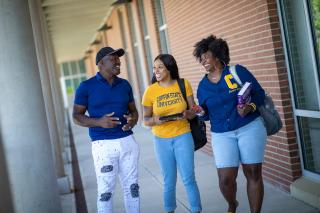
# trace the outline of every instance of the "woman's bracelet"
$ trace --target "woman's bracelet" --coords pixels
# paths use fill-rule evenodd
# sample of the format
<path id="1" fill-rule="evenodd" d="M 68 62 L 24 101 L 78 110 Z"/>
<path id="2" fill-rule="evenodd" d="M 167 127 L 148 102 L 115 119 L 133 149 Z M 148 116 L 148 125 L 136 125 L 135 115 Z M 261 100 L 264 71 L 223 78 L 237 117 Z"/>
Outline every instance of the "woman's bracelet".
<path id="1" fill-rule="evenodd" d="M 256 107 L 255 103 L 251 102 L 253 103 L 249 103 L 249 104 L 253 109 L 252 113 L 253 112 L 256 111 Z"/>

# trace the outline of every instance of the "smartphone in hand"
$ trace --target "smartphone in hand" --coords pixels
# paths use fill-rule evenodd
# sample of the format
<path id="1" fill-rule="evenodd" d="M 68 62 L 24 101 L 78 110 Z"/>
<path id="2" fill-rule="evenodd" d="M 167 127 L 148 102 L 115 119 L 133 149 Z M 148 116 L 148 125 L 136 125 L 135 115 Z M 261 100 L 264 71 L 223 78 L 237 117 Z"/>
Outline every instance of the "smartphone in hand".
<path id="1" fill-rule="evenodd" d="M 168 116 L 163 116 L 159 117 L 159 120 L 164 121 L 172 121 L 180 119 L 183 117 L 183 113 L 175 113 L 177 114 L 166 115 Z"/>
<path id="2" fill-rule="evenodd" d="M 191 109 L 191 110 L 195 112 L 197 116 L 202 116 L 206 113 L 205 112 L 202 108 L 201 106 L 197 105 L 193 105 Z"/>

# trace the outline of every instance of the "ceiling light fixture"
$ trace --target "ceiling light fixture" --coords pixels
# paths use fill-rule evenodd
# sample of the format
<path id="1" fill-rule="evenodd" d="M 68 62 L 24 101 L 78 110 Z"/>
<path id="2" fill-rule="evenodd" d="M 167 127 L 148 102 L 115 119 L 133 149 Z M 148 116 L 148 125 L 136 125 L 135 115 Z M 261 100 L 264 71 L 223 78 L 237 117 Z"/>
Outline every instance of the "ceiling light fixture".
<path id="1" fill-rule="evenodd" d="M 113 27 L 106 24 L 104 24 L 98 29 L 96 30 L 99 32 L 108 30 L 112 28 Z"/>
<path id="2" fill-rule="evenodd" d="M 129 3 L 133 1 L 131 0 L 119 0 L 115 1 L 112 5 L 113 6 L 117 6 L 123 4 Z"/>

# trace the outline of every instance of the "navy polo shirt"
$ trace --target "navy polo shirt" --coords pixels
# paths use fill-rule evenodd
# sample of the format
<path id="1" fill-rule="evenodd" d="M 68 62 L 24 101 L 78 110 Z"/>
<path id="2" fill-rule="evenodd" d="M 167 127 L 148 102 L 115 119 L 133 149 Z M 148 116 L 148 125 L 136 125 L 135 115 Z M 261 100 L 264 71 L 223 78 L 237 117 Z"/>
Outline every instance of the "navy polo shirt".
<path id="1" fill-rule="evenodd" d="M 199 84 L 197 92 L 197 96 L 199 103 L 204 109 L 206 112 L 205 120 L 210 120 L 211 128 L 212 132 L 220 133 L 235 130 L 249 123 L 261 115 L 260 114 L 257 109 L 255 112 L 251 112 L 242 118 L 237 111 L 237 94 L 240 89 L 240 85 L 238 85 L 229 70 L 229 66 L 226 66 L 223 70 L 221 75 L 221 79 L 217 83 L 213 83 L 209 80 L 207 75 L 205 75 Z M 239 77 L 243 84 L 246 82 L 252 83 L 251 98 L 251 102 L 256 104 L 257 108 L 263 104 L 265 96 L 265 92 L 256 79 L 246 68 L 240 65 L 236 65 L 236 70 Z"/>
<path id="2" fill-rule="evenodd" d="M 126 119 L 122 116 L 125 114 L 128 114 L 129 112 L 128 106 L 130 102 L 134 101 L 132 89 L 128 81 L 122 78 L 116 77 L 111 85 L 103 78 L 99 72 L 95 76 L 89 79 L 82 82 L 79 86 L 76 91 L 75 97 L 74 104 L 81 105 L 86 107 L 90 118 L 99 118 L 107 114 L 114 112 L 114 117 L 119 117 L 122 124 L 113 128 L 91 127 L 89 129 L 89 134 L 92 140 L 92 141 L 108 139 L 115 139 L 125 137 L 133 133 L 131 130 L 127 131 L 122 130 L 123 125 L 127 123 Z"/>

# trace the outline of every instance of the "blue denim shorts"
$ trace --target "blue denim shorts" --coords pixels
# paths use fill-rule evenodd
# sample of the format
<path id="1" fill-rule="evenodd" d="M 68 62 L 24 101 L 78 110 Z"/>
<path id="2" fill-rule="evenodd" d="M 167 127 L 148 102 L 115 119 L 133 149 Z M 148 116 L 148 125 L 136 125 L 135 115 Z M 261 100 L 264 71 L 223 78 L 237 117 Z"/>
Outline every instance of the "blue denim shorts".
<path id="1" fill-rule="evenodd" d="M 234 167 L 238 167 L 240 163 L 245 164 L 249 164 L 262 163 L 264 158 L 264 152 L 266 143 L 267 135 L 266 130 L 261 117 L 259 117 L 254 120 L 248 124 L 244 126 L 233 131 L 226 132 L 222 133 L 216 133 L 212 132 L 212 146 L 214 153 L 215 162 L 217 168 Z"/>

